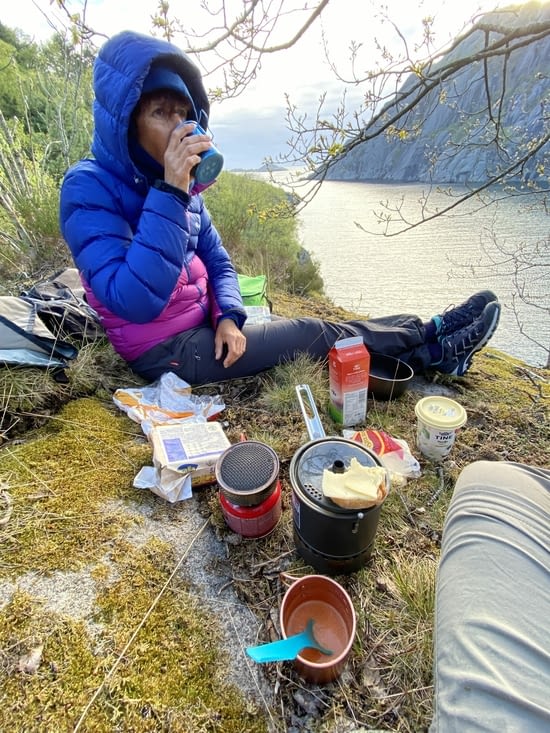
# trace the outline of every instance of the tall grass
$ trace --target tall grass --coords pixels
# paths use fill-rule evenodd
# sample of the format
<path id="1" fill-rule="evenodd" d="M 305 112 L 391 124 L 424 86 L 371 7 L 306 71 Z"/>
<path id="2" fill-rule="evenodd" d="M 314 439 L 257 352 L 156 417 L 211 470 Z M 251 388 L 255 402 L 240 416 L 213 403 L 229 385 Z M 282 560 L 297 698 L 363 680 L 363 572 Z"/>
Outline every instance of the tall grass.
<path id="1" fill-rule="evenodd" d="M 58 215 L 57 217 L 59 189 L 57 184 L 48 172 L 46 164 L 47 148 L 41 145 L 33 146 L 31 137 L 25 133 L 23 124 L 15 119 L 8 123 L 0 110 L 0 220 L 2 225 L 0 231 L 0 254 L 1 258 L 0 271 L 11 271 L 13 275 L 24 270 L 32 259 L 38 259 L 45 243 L 59 236 Z"/>

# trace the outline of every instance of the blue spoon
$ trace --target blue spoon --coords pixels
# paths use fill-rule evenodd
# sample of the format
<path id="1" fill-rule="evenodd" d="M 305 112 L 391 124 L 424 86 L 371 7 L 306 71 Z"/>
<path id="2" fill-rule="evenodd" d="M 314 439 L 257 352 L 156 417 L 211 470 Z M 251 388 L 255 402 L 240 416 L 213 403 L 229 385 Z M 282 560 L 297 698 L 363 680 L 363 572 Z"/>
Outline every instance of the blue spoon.
<path id="1" fill-rule="evenodd" d="M 253 647 L 249 647 L 245 650 L 253 660 L 260 663 L 293 660 L 305 648 L 313 648 L 318 650 L 324 654 L 329 656 L 333 654 L 332 650 L 327 649 L 318 643 L 314 636 L 313 631 L 314 619 L 309 619 L 305 629 L 300 633 L 284 639 L 269 643 Z"/>

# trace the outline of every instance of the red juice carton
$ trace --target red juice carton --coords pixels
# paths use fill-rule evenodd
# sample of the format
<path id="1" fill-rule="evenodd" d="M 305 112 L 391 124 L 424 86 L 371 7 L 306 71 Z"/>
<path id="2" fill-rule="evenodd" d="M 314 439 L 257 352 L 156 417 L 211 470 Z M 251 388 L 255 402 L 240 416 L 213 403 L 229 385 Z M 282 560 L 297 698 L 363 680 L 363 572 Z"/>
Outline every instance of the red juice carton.
<path id="1" fill-rule="evenodd" d="M 351 337 L 336 341 L 334 345 L 329 352 L 329 377 L 330 399 L 329 411 L 334 421 L 345 426 L 351 426 L 365 421 L 366 417 L 369 373 L 370 369 L 370 355 L 361 337 Z"/>

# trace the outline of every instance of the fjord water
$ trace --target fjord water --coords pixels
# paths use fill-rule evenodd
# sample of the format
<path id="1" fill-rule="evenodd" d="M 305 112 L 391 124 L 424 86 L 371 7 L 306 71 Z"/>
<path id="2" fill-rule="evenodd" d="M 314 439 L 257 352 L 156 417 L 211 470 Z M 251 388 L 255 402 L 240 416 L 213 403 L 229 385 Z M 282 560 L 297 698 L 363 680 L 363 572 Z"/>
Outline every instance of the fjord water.
<path id="1" fill-rule="evenodd" d="M 427 191 L 427 185 L 325 181 L 314 198 L 299 214 L 300 234 L 303 245 L 319 263 L 327 294 L 335 304 L 372 317 L 398 313 L 415 313 L 426 320 L 451 304 L 457 304 L 477 290 L 492 289 L 503 303 L 500 323 L 490 345 L 535 366 L 544 366 L 547 357 L 544 348 L 550 347 L 550 318 L 546 310 L 525 307 L 519 302 L 519 323 L 512 309 L 514 267 L 500 264 L 498 271 L 492 260 L 504 261 L 509 258 L 491 244 L 492 231 L 505 252 L 527 242 L 540 241 L 540 260 L 545 259 L 547 264 L 546 279 L 542 277 L 540 268 L 533 276 L 528 270 L 520 274 L 526 281 L 526 291 L 542 297 L 548 309 L 550 282 L 548 275 L 549 239 L 549 215 L 538 209 L 529 208 L 534 196 L 502 197 L 497 207 L 481 208 L 473 203 L 457 208 L 452 217 L 440 217 L 396 236 L 383 237 L 383 225 L 377 224 L 373 211 L 382 211 L 382 202 L 402 206 L 402 212 L 410 220 L 419 210 L 419 202 Z M 447 206 L 453 199 L 441 192 L 430 193 L 429 211 Z M 522 334 L 522 330 L 536 339 L 540 347 Z M 453 188 L 455 195 L 461 189 Z"/>

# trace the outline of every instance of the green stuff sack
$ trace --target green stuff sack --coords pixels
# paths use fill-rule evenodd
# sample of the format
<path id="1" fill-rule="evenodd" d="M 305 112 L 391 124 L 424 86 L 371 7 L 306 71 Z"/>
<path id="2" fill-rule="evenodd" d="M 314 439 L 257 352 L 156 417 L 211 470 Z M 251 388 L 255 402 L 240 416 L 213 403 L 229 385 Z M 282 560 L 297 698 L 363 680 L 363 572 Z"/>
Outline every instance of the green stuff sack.
<path id="1" fill-rule="evenodd" d="M 247 313 L 247 324 L 256 324 L 263 323 L 271 319 L 271 303 L 267 296 L 267 277 L 264 275 L 250 276 L 238 274 L 239 286 L 245 309 Z"/>
<path id="2" fill-rule="evenodd" d="M 269 307 L 269 302 L 267 296 L 267 277 L 264 275 L 250 276 L 238 274 L 239 286 L 244 306 L 265 306 Z"/>

